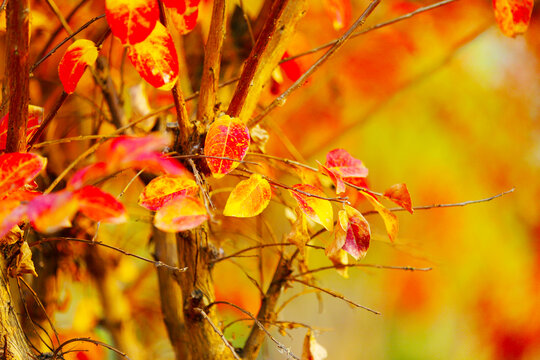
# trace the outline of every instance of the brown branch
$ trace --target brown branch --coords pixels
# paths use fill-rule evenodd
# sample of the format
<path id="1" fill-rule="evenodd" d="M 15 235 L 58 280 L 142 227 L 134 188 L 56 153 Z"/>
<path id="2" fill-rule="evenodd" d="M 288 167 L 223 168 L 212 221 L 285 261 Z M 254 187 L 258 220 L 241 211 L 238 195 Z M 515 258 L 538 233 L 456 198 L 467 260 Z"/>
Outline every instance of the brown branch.
<path id="1" fill-rule="evenodd" d="M 272 72 L 279 62 L 294 31 L 296 24 L 305 13 L 305 0 L 276 0 L 273 5 L 263 28 L 244 66 L 241 77 L 227 111 L 227 114 L 232 117 L 238 117 L 246 121 L 251 115 L 255 107 L 264 86 L 270 77 Z"/>
<path id="2" fill-rule="evenodd" d="M 29 23 L 30 9 L 29 0 L 9 0 L 7 5 L 6 22 L 6 27 L 7 31 L 5 59 L 6 61 L 5 76 L 8 82 L 7 93 L 7 99 L 9 99 L 9 115 L 6 146 L 6 152 L 24 152 L 26 149 L 26 132 L 28 115 L 29 95 L 29 64 L 28 60 L 29 52 L 29 40 L 30 34 Z"/>
<path id="3" fill-rule="evenodd" d="M 334 265 L 317 268 L 313 269 L 295 275 L 292 277 L 296 278 L 322 271 L 333 269 L 339 269 L 353 267 L 362 267 L 382 269 L 400 270 L 407 271 L 420 271 L 424 272 L 431 271 L 432 267 L 422 268 L 407 266 L 392 266 L 388 265 L 366 264 L 342 264 L 340 265 Z"/>
<path id="4" fill-rule="evenodd" d="M 318 290 L 334 297 L 342 300 L 356 307 L 361 308 L 375 314 L 380 315 L 381 313 L 377 311 L 356 303 L 348 299 L 342 295 L 331 290 L 320 287 L 317 286 L 305 281 L 297 279 L 293 277 L 294 278 L 289 278 L 288 280 L 300 283 L 304 285 Z"/>
<path id="5" fill-rule="evenodd" d="M 88 337 L 84 337 L 86 338 L 76 338 L 70 339 L 64 342 L 56 349 L 52 355 L 52 360 L 55 360 L 64 353 L 60 354 L 62 348 L 71 343 L 76 342 L 88 342 L 98 346 L 98 345 L 106 348 L 129 360 L 131 359 L 123 352 L 110 345 L 100 341 L 92 339 Z"/>
<path id="6" fill-rule="evenodd" d="M 63 104 L 67 98 L 69 94 L 62 90 L 62 93 L 52 108 L 47 115 L 47 116 L 40 125 L 37 131 L 33 134 L 31 138 L 28 142 L 28 150 L 32 149 L 34 144 L 40 137 L 43 133 L 46 128 L 54 118 L 58 112 L 58 111 Z"/>
<path id="7" fill-rule="evenodd" d="M 214 0 L 212 16 L 209 32 L 208 39 L 206 43 L 203 70 L 199 95 L 197 118 L 202 124 L 206 124 L 214 118 L 216 98 L 220 73 L 220 68 L 222 52 L 222 48 L 226 29 L 226 0 Z"/>
<path id="8" fill-rule="evenodd" d="M 294 91 L 301 87 L 308 78 L 338 50 L 339 50 L 360 26 L 364 23 L 366 19 L 379 4 L 381 0 L 373 0 L 364 11 L 360 17 L 353 24 L 344 35 L 340 37 L 332 47 L 324 54 L 286 90 L 279 96 L 256 117 L 248 122 L 249 127 L 255 126 L 258 123 L 275 108 L 284 104 L 289 95 Z"/>
<path id="9" fill-rule="evenodd" d="M 225 337 L 223 333 L 219 330 L 213 322 L 211 318 L 208 316 L 204 310 L 199 308 L 195 308 L 194 310 L 198 312 L 211 326 L 215 333 L 221 338 L 223 342 L 231 352 L 232 353 L 234 358 L 238 360 L 241 360 L 233 346 L 231 345 Z"/>

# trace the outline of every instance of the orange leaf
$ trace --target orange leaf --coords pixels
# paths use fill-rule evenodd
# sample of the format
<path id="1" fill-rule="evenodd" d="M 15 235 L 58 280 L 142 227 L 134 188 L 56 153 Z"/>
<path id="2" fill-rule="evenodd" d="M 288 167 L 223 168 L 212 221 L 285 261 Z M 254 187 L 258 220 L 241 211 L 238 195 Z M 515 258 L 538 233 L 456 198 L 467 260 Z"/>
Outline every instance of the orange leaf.
<path id="1" fill-rule="evenodd" d="M 261 213 L 269 204 L 272 194 L 271 188 L 267 180 L 258 174 L 253 174 L 249 179 L 239 182 L 231 193 L 228 199 L 223 212 L 224 216 L 241 217 L 252 217 Z"/>
<path id="2" fill-rule="evenodd" d="M 200 201 L 200 200 L 191 196 L 181 196 L 169 202 L 158 210 L 154 219 L 154 225 L 159 229 L 166 232 L 179 232 L 192 229 L 202 224 L 208 217 L 205 207 Z"/>
<path id="3" fill-rule="evenodd" d="M 533 9 L 534 1 L 532 0 L 493 0 L 493 4 L 496 21 L 503 34 L 510 37 L 514 37 L 519 34 L 523 33 L 527 30 Z"/>
<path id="4" fill-rule="evenodd" d="M 118 224 L 126 221 L 126 212 L 123 204 L 110 194 L 105 192 L 98 188 L 93 186 L 86 186 L 75 192 L 75 196 L 78 202 L 79 211 L 90 218 L 96 221 L 101 221 Z"/>
<path id="5" fill-rule="evenodd" d="M 45 168 L 47 160 L 41 156 L 29 153 L 9 153 L 0 155 L 0 199 L 6 196 L 10 192 L 18 189 L 33 179 L 39 172 Z"/>
<path id="6" fill-rule="evenodd" d="M 154 87 L 163 90 L 171 90 L 177 81 L 179 72 L 179 65 L 176 50 L 171 36 L 168 31 L 162 24 L 158 22 L 149 36 L 143 41 L 133 45 L 130 49 L 128 56 L 131 62 L 144 80 Z"/>
<path id="7" fill-rule="evenodd" d="M 382 218 L 385 224 L 386 229 L 389 237 L 392 242 L 397 237 L 398 230 L 398 221 L 397 216 L 385 207 L 372 195 L 364 191 L 360 191 L 361 194 L 365 196 L 365 197 L 379 214 Z"/>
<path id="8" fill-rule="evenodd" d="M 320 190 L 314 186 L 307 184 L 298 184 L 291 187 L 295 190 L 290 190 L 292 196 L 294 197 L 303 213 L 309 218 L 315 222 L 320 224 L 325 227 L 328 231 L 332 231 L 333 227 L 333 210 L 330 201 L 325 199 L 320 199 L 326 195 Z M 307 195 L 309 194 L 316 195 L 317 197 Z"/>
<path id="9" fill-rule="evenodd" d="M 250 144 L 250 138 L 249 131 L 246 125 L 238 119 L 224 115 L 217 119 L 211 126 L 207 134 L 205 142 L 204 154 L 207 156 L 220 157 L 225 157 L 237 160 L 243 160 Z M 237 167 L 239 163 L 231 160 L 211 158 L 207 158 L 206 161 L 214 177 L 220 178 Z"/>
<path id="10" fill-rule="evenodd" d="M 71 226 L 71 219 L 77 210 L 77 202 L 71 192 L 67 191 L 63 191 L 55 193 L 39 196 L 32 200 L 28 205 L 27 215 L 33 227 L 39 232 L 48 233 L 54 232 L 62 228 Z"/>
<path id="11" fill-rule="evenodd" d="M 192 179 L 181 176 L 167 175 L 163 175 L 154 179 L 144 188 L 139 197 L 139 205 L 151 210 L 155 211 L 164 206 L 166 203 L 179 196 L 191 195 L 195 195 L 198 193 L 199 189 L 196 182 Z"/>
<path id="12" fill-rule="evenodd" d="M 106 0 L 105 4 L 107 21 L 113 34 L 120 39 L 123 44 L 136 44 L 146 39 L 150 34 L 154 28 L 159 18 L 159 9 L 157 0 Z"/>
<path id="13" fill-rule="evenodd" d="M 95 62 L 98 55 L 98 51 L 93 41 L 83 39 L 79 39 L 69 46 L 59 63 L 58 70 L 59 76 L 66 93 L 70 94 L 74 92 L 87 66 L 92 66 Z"/>
<path id="14" fill-rule="evenodd" d="M 395 184 L 385 191 L 384 196 L 398 205 L 402 207 L 412 214 L 413 212 L 411 197 L 408 191 L 406 184 Z"/>
<path id="15" fill-rule="evenodd" d="M 170 0 L 163 3 L 170 9 L 170 13 L 171 19 L 175 27 L 179 32 L 182 35 L 186 34 L 193 30 L 196 25 L 197 20 L 198 16 L 198 5 L 199 1 L 189 1 L 186 5 L 186 1 L 172 1 Z"/>

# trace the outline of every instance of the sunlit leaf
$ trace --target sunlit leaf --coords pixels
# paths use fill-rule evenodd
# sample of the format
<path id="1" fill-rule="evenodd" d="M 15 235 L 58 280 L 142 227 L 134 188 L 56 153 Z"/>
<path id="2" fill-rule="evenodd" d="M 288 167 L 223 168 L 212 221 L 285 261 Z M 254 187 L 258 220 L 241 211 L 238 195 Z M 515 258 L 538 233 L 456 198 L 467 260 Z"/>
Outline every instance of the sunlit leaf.
<path id="1" fill-rule="evenodd" d="M 71 226 L 70 220 L 77 211 L 78 205 L 73 193 L 68 191 L 63 191 L 37 197 L 28 204 L 27 215 L 33 227 L 38 231 L 44 233 L 49 233 L 54 232 L 62 228 Z"/>
<path id="2" fill-rule="evenodd" d="M 514 37 L 519 34 L 526 32 L 529 24 L 533 8 L 534 2 L 533 0 L 492 0 L 493 4 L 495 16 L 498 25 L 502 32 L 507 36 Z"/>
<path id="3" fill-rule="evenodd" d="M 0 155 L 0 199 L 7 195 L 10 192 L 18 189 L 33 179 L 41 171 L 46 167 L 47 159 L 35 154 L 27 153 L 8 153 L 6 154 Z"/>
<path id="4" fill-rule="evenodd" d="M 329 168 L 317 161 L 319 167 L 319 171 L 324 174 L 325 174 L 331 179 L 334 184 L 336 188 L 336 192 L 337 194 L 341 194 L 345 192 L 346 188 L 345 182 L 344 181 L 341 175 L 336 170 L 332 169 Z"/>
<path id="5" fill-rule="evenodd" d="M 302 354 L 301 360 L 323 360 L 327 358 L 327 350 L 323 347 L 316 341 L 311 329 L 309 329 L 304 339 Z"/>
<path id="6" fill-rule="evenodd" d="M 75 192 L 75 197 L 78 203 L 78 208 L 81 213 L 96 221 L 103 221 L 109 223 L 121 223 L 126 221 L 127 217 L 126 211 L 123 204 L 110 194 L 103 191 L 96 187 L 88 185 Z"/>
<path id="7" fill-rule="evenodd" d="M 157 0 L 106 0 L 105 4 L 107 21 L 114 36 L 118 37 L 123 44 L 136 44 L 146 39 L 151 33 L 159 19 L 159 9 Z"/>
<path id="8" fill-rule="evenodd" d="M 108 173 L 108 164 L 104 162 L 98 162 L 87 166 L 77 171 L 70 179 L 67 184 L 67 188 L 72 189 L 77 189 L 81 188 L 84 184 L 89 182 L 92 180 L 96 180 L 104 176 Z"/>
<path id="9" fill-rule="evenodd" d="M 66 93 L 70 94 L 74 92 L 87 66 L 92 66 L 95 62 L 98 55 L 98 51 L 93 41 L 84 39 L 79 39 L 68 47 L 59 64 L 58 69 L 58 73 L 63 86 Z"/>
<path id="10" fill-rule="evenodd" d="M 139 199 L 139 205 L 140 205 L 150 210 L 156 211 L 157 210 L 176 197 L 188 195 L 196 195 L 199 190 L 197 183 L 193 180 L 184 176 L 162 175 L 152 180 L 144 189 L 141 193 Z"/>
<path id="11" fill-rule="evenodd" d="M 329 200 L 324 199 L 326 196 L 320 189 L 308 184 L 298 184 L 293 186 L 293 188 L 298 191 L 290 190 L 291 195 L 294 197 L 303 213 L 309 218 L 315 222 L 320 224 L 325 227 L 328 231 L 332 231 L 333 227 L 333 211 L 332 206 Z M 309 196 L 314 195 L 316 196 Z"/>
<path id="12" fill-rule="evenodd" d="M 335 30 L 340 30 L 345 27 L 349 26 L 351 19 L 351 0 L 325 0 L 325 7 L 328 13 L 332 20 L 333 26 Z"/>
<path id="13" fill-rule="evenodd" d="M 171 90 L 177 81 L 179 72 L 179 65 L 176 51 L 173 40 L 167 29 L 162 24 L 158 22 L 151 33 L 145 40 L 134 45 L 130 49 L 128 55 L 129 59 L 143 79 L 144 79 L 151 85 L 156 88 L 163 90 Z"/>
<path id="14" fill-rule="evenodd" d="M 181 196 L 169 202 L 158 210 L 154 219 L 154 225 L 159 229 L 166 232 L 179 232 L 189 230 L 197 227 L 206 221 L 208 217 L 206 210 L 204 206 L 199 199 L 191 196 Z"/>
<path id="15" fill-rule="evenodd" d="M 384 196 L 398 205 L 402 207 L 412 214 L 413 212 L 411 197 L 407 188 L 406 184 L 395 184 L 389 188 L 385 191 Z"/>
<path id="16" fill-rule="evenodd" d="M 351 156 L 346 150 L 342 149 L 335 149 L 327 153 L 326 159 L 325 166 L 333 170 L 339 174 L 345 179 L 354 178 L 364 178 L 368 176 L 368 170 L 361 161 Z"/>
<path id="17" fill-rule="evenodd" d="M 236 160 L 242 160 L 245 156 L 250 144 L 250 138 L 249 131 L 246 125 L 238 119 L 224 115 L 217 119 L 211 126 L 207 134 L 205 142 L 204 154 L 207 156 L 220 157 L 224 157 Z M 231 160 L 211 158 L 207 158 L 207 164 L 215 178 L 220 178 L 237 167 L 239 163 Z"/>
<path id="18" fill-rule="evenodd" d="M 195 28 L 198 16 L 198 1 L 168 1 L 164 3 L 170 10 L 170 15 L 172 22 L 174 26 L 181 35 L 187 34 Z M 167 5 L 167 3 L 171 3 L 171 6 Z"/>
<path id="19" fill-rule="evenodd" d="M 252 217 L 261 213 L 269 204 L 272 194 L 271 187 L 267 180 L 258 174 L 253 174 L 249 179 L 239 182 L 233 190 L 230 195 L 225 206 L 223 213 L 225 216 L 240 217 Z"/>
<path id="20" fill-rule="evenodd" d="M 398 221 L 397 216 L 385 207 L 372 195 L 363 191 L 359 191 L 370 203 L 383 219 L 388 235 L 391 241 L 394 241 L 397 235 L 398 231 Z"/>

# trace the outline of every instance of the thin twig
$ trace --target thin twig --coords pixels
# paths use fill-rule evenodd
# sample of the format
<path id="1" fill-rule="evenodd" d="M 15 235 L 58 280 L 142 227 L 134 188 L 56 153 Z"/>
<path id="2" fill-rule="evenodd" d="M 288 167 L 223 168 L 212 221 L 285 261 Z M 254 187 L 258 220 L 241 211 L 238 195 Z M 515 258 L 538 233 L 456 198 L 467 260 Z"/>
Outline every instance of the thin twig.
<path id="1" fill-rule="evenodd" d="M 293 276 L 296 278 L 322 271 L 333 269 L 338 269 L 352 267 L 364 267 L 382 269 L 400 270 L 407 271 L 421 271 L 425 272 L 433 270 L 431 267 L 423 268 L 414 267 L 410 266 L 394 266 L 388 265 L 366 264 L 342 264 L 338 266 L 334 265 L 317 268 L 306 271 Z"/>
<path id="2" fill-rule="evenodd" d="M 127 256 L 133 257 L 140 260 L 153 264 L 155 267 L 160 268 L 162 267 L 174 272 L 179 273 L 187 271 L 187 268 L 180 268 L 166 264 L 160 261 L 156 261 L 134 254 L 128 252 L 122 249 L 104 243 L 100 241 L 94 241 L 85 239 L 65 237 L 61 237 L 59 238 L 48 238 L 37 241 L 29 245 L 31 247 L 39 245 L 43 243 L 49 242 L 60 241 L 71 241 L 83 243 L 90 245 L 98 245 L 115 251 Z"/>
<path id="3" fill-rule="evenodd" d="M 32 150 L 33 145 L 41 136 L 46 128 L 58 112 L 58 111 L 67 98 L 69 94 L 64 91 L 63 90 L 60 96 L 54 105 L 47 115 L 47 116 L 40 125 L 38 129 L 32 136 L 27 145 L 28 146 L 28 150 Z"/>
<path id="4" fill-rule="evenodd" d="M 331 290 L 316 286 L 305 281 L 304 281 L 293 277 L 288 279 L 288 280 L 300 283 L 306 286 L 311 287 L 334 297 L 342 300 L 356 307 L 361 308 L 375 314 L 380 315 L 381 313 L 377 311 L 356 303 L 348 299 L 342 295 Z"/>
<path id="5" fill-rule="evenodd" d="M 250 120 L 247 124 L 251 127 L 257 124 L 276 107 L 283 105 L 290 94 L 301 87 L 313 73 L 333 55 L 336 51 L 340 49 L 359 27 L 364 23 L 366 19 L 379 4 L 381 0 L 373 0 L 364 11 L 362 14 L 355 22 L 332 46 L 328 51 L 324 54 L 305 72 L 286 90 L 269 105 L 256 117 Z"/>
<path id="6" fill-rule="evenodd" d="M 277 345 L 280 350 L 285 352 L 288 356 L 293 358 L 297 360 L 301 360 L 297 356 L 292 353 L 291 350 L 282 344 L 270 334 L 270 333 L 264 326 L 261 321 L 260 321 L 252 314 L 248 311 L 242 308 L 237 305 L 227 301 L 216 301 L 208 305 L 207 305 L 205 309 L 206 311 L 211 307 L 218 304 L 223 304 L 228 305 L 235 308 L 250 317 L 261 330 L 265 332 L 268 337 Z"/>
<path id="7" fill-rule="evenodd" d="M 506 191 L 492 196 L 487 198 L 475 200 L 471 200 L 463 202 L 458 203 L 438 204 L 419 206 L 413 207 L 413 210 L 426 210 L 440 208 L 461 207 L 490 201 L 511 193 L 515 191 L 515 187 L 511 189 Z M 406 210 L 403 208 L 390 208 L 389 210 L 393 212 L 397 212 Z M 369 215 L 378 213 L 374 210 L 370 210 L 372 211 L 368 211 L 361 213 L 364 215 Z"/>
<path id="8" fill-rule="evenodd" d="M 32 74 L 37 67 L 44 61 L 53 54 L 64 44 L 89 26 L 98 20 L 105 17 L 105 14 L 103 14 L 93 18 L 86 23 L 70 35 L 63 40 L 56 46 L 44 56 L 35 63 L 34 64 L 30 69 L 30 74 Z"/>
<path id="9" fill-rule="evenodd" d="M 210 318 L 203 309 L 197 308 L 192 309 L 196 311 L 197 311 L 211 326 L 216 333 L 222 340 L 225 345 L 229 348 L 232 353 L 234 358 L 238 360 L 241 360 L 233 346 L 230 344 L 223 334 L 216 326 L 212 321 Z"/>
<path id="10" fill-rule="evenodd" d="M 261 244 L 242 249 L 230 255 L 225 256 L 217 258 L 211 260 L 211 263 L 215 263 L 228 259 L 232 258 L 237 257 L 241 254 L 252 250 L 259 249 L 267 247 L 288 246 L 296 245 L 297 244 L 289 243 L 273 243 L 269 244 Z"/>
<path id="11" fill-rule="evenodd" d="M 73 338 L 66 341 L 59 346 L 54 352 L 52 356 L 52 360 L 56 360 L 62 348 L 71 343 L 76 342 L 88 342 L 96 345 L 97 346 L 102 346 L 112 351 L 125 358 L 125 359 L 132 360 L 125 353 L 106 343 L 86 337 L 82 338 L 83 337 L 79 338 Z"/>

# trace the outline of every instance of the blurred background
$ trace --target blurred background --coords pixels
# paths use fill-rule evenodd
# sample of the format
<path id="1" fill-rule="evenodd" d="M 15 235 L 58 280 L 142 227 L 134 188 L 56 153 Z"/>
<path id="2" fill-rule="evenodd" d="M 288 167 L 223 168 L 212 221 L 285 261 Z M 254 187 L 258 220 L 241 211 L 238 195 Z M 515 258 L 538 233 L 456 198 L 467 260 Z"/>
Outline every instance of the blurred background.
<path id="1" fill-rule="evenodd" d="M 368 216 L 373 232 L 371 247 L 361 263 L 399 266 L 432 267 L 430 272 L 351 267 L 348 280 L 333 270 L 317 273 L 318 283 L 382 314 L 352 308 L 342 301 L 325 295 L 306 294 L 292 299 L 280 314 L 279 319 L 312 326 L 318 342 L 328 350 L 328 359 L 540 359 L 540 11 L 535 8 L 528 33 L 512 39 L 503 35 L 495 23 L 491 1 L 461 0 L 352 39 L 262 125 L 271 133 L 267 153 L 300 160 L 314 166 L 332 149 L 345 148 L 369 168 L 369 188 L 382 192 L 394 183 L 407 183 L 414 206 L 455 203 L 486 198 L 515 188 L 514 192 L 491 201 L 467 206 L 398 213 L 400 228 L 397 240 L 391 243 L 378 216 Z M 109 343 L 113 341 L 103 322 L 112 312 L 129 326 L 123 330 L 127 340 L 138 343 L 145 359 L 174 359 L 161 318 L 154 267 L 105 251 L 92 254 L 111 268 L 109 295 L 115 299 L 113 309 L 103 307 L 101 291 L 94 286 L 80 259 L 89 256 L 85 245 L 68 244 L 54 249 L 58 272 L 53 279 L 40 274 L 41 294 L 47 295 L 62 339 L 88 335 Z M 88 73 L 49 129 L 48 139 L 91 133 L 97 129 L 101 135 L 112 130 L 98 121 L 104 104 Z M 149 214 L 136 204 L 142 185 L 136 181 L 123 198 L 133 220 L 122 226 L 99 226 L 99 237 L 133 253 L 151 255 Z M 295 55 L 336 38 L 343 33 L 329 0 L 312 0 L 287 53 Z M 218 298 L 236 303 L 256 314 L 260 295 L 240 269 L 235 263 L 219 263 L 214 271 Z M 104 44 L 105 54 L 110 57 L 112 78 L 121 86 L 131 117 L 136 115 L 135 97 L 146 91 L 147 110 L 172 102 L 169 94 L 135 88 L 133 96 L 127 90 L 141 81 L 129 64 L 120 71 L 123 49 L 109 40 Z M 55 72 L 61 51 L 42 65 L 31 83 L 32 103 L 49 109 L 62 90 Z M 383 0 L 363 28 L 406 14 L 434 2 L 406 0 Z M 200 26 L 184 39 L 187 68 L 202 58 L 198 41 L 206 37 L 212 1 L 201 1 Z M 88 146 L 89 141 L 43 147 L 43 151 L 49 158 L 49 171 L 56 174 Z M 40 2 L 33 3 L 33 60 L 53 31 L 50 10 Z M 278 242 L 291 226 L 284 218 L 283 206 L 273 204 L 266 213 Z M 70 20 L 75 28 L 103 12 L 103 1 L 93 1 Z M 300 355 L 306 329 L 300 326 L 277 338 Z M 238 322 L 225 332 L 237 347 L 243 344 L 250 322 Z M 267 104 L 293 82 L 284 74 L 282 83 L 270 83 L 260 103 Z M 79 346 L 91 351 L 71 353 L 75 360 L 114 358 L 102 348 Z M 341 23 L 345 26 L 359 16 L 369 1 L 353 0 Z M 252 243 L 234 237 L 230 232 L 219 239 L 228 253 Z M 119 194 L 134 174 L 124 174 L 106 184 L 105 189 Z M 309 265 L 313 268 L 331 264 L 320 251 L 308 250 Z M 292 72 L 306 70 L 319 56 L 315 54 L 296 59 Z M 263 349 L 260 359 L 285 359 L 270 342 Z M 243 0 L 247 14 L 255 18 L 263 1 Z M 261 279 L 267 283 L 276 260 L 269 251 Z M 302 291 L 296 284 L 282 294 L 283 302 Z M 74 7 L 75 1 L 57 2 L 64 15 Z M 229 322 L 240 316 L 224 307 L 219 309 Z M 233 64 L 244 55 L 224 53 L 224 60 Z M 233 87 L 221 90 L 220 97 L 226 104 L 232 93 Z M 231 7 L 231 28 L 241 20 Z M 225 80 L 236 74 L 232 65 L 222 75 Z M 329 233 L 315 240 L 320 246 L 329 241 Z M 241 42 L 234 28 L 227 37 Z M 90 28 L 84 36 L 93 37 L 100 31 Z M 244 228 L 246 223 L 233 223 L 231 227 Z M 185 75 L 182 86 L 191 87 Z M 370 208 L 359 200 L 358 208 Z"/>

